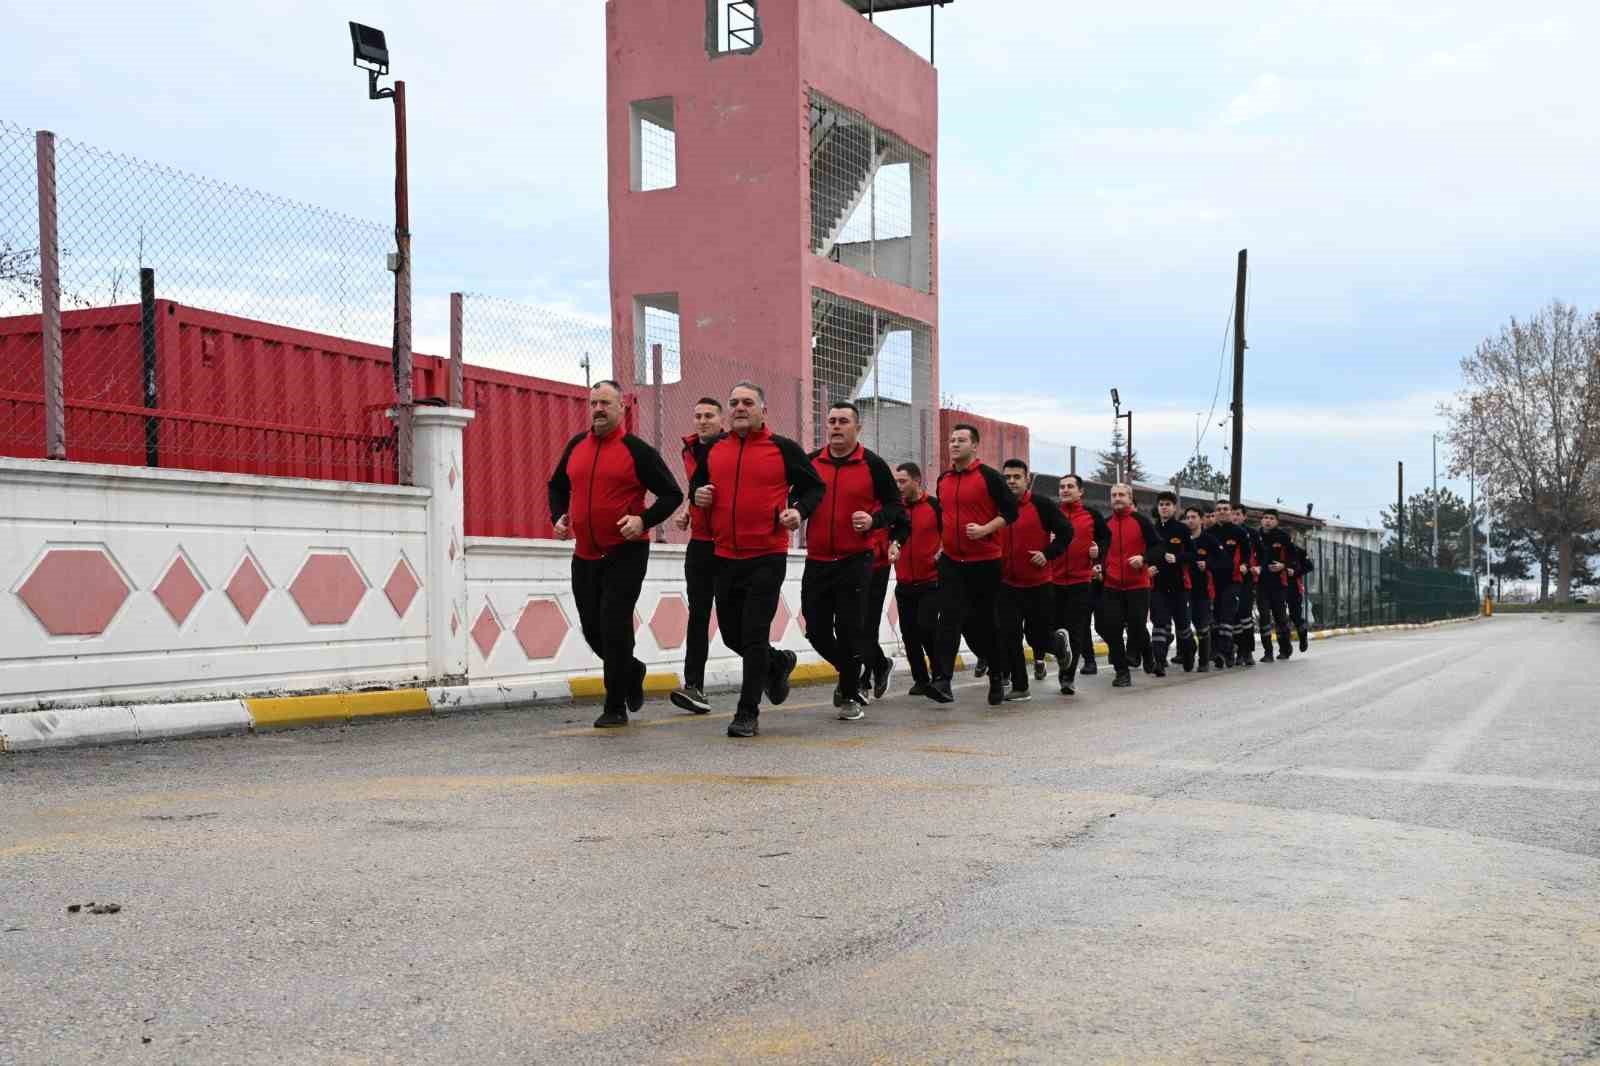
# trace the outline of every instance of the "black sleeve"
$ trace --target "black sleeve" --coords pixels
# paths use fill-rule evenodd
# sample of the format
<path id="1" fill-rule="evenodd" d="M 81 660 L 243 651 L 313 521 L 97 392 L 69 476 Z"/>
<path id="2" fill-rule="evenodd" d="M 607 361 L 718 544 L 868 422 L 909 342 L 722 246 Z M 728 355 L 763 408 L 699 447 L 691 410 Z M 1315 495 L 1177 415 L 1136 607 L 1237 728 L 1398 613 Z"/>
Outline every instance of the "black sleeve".
<path id="1" fill-rule="evenodd" d="M 571 453 L 586 434 L 587 430 L 572 437 L 565 447 L 547 484 L 548 500 L 551 522 L 555 521 L 568 513 L 571 496 L 571 485 L 566 469 Z"/>
<path id="2" fill-rule="evenodd" d="M 640 482 L 656 499 L 641 515 L 644 529 L 651 529 L 671 516 L 683 504 L 684 496 L 663 458 L 653 447 L 634 435 L 626 434 L 623 440 L 633 458 L 636 474 Z"/>
<path id="3" fill-rule="evenodd" d="M 980 464 L 979 469 L 999 515 L 1004 519 L 1007 525 L 1013 524 L 1017 521 L 1018 515 L 1016 498 L 1012 494 L 1000 473 L 986 465 Z"/>
<path id="4" fill-rule="evenodd" d="M 1166 542 L 1163 547 L 1160 557 L 1162 565 L 1175 565 L 1182 566 L 1188 563 L 1191 557 L 1190 544 L 1186 530 L 1182 530 L 1175 524 L 1166 531 Z M 1165 555 L 1169 550 L 1177 560 L 1176 564 L 1165 564 Z M 1180 538 L 1180 544 L 1175 550 L 1170 543 L 1171 537 L 1175 532 Z"/>
<path id="5" fill-rule="evenodd" d="M 873 518 L 873 529 L 894 528 L 905 519 L 904 505 L 891 469 L 883 459 L 867 449 L 864 456 L 872 481 L 875 495 L 881 507 Z M 906 536 L 909 536 L 909 523 L 905 523 Z"/>
<path id="6" fill-rule="evenodd" d="M 709 484 L 709 460 L 711 452 L 716 445 L 722 439 L 720 437 L 708 444 L 696 444 L 698 462 L 695 471 L 690 477 L 688 487 L 688 494 L 692 504 L 692 497 L 697 489 Z"/>
<path id="7" fill-rule="evenodd" d="M 1154 524 L 1145 515 L 1135 513 L 1140 524 L 1146 544 L 1143 557 L 1147 565 L 1153 565 L 1159 567 L 1165 565 L 1163 546 L 1163 541 Z"/>
<path id="8" fill-rule="evenodd" d="M 937 496 L 930 495 L 928 498 L 928 503 L 932 508 L 935 515 L 936 525 L 942 535 L 943 524 L 942 505 Z"/>
<path id="9" fill-rule="evenodd" d="M 1093 526 L 1093 540 L 1100 549 L 1102 558 L 1109 549 L 1111 538 L 1109 525 L 1105 517 L 1097 510 L 1093 508 L 1086 508 L 1092 516 Z"/>
<path id="10" fill-rule="evenodd" d="M 903 546 L 909 539 L 912 527 L 909 513 L 903 508 L 898 517 L 887 526 L 891 541 Z"/>
<path id="11" fill-rule="evenodd" d="M 790 488 L 789 504 L 800 512 L 802 519 L 808 519 L 820 504 L 825 491 L 825 484 L 800 446 L 788 438 L 774 434 L 772 438 L 784 460 L 786 475 Z"/>
<path id="12" fill-rule="evenodd" d="M 1054 560 L 1064 554 L 1074 535 L 1073 527 L 1055 502 L 1041 494 L 1031 494 L 1034 505 L 1039 514 L 1042 526 L 1052 534 L 1052 540 L 1043 553 L 1047 559 Z"/>

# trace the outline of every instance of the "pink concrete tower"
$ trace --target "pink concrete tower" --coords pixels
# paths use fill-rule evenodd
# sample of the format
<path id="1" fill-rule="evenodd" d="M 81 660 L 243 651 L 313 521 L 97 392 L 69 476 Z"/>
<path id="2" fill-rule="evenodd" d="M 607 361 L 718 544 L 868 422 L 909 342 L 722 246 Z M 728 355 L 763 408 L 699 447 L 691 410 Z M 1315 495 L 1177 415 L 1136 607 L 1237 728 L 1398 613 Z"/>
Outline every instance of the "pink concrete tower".
<path id="1" fill-rule="evenodd" d="M 721 396 L 737 377 L 750 377 L 766 386 L 773 424 L 810 447 L 817 442 L 818 413 L 829 400 L 852 399 L 863 409 L 864 441 L 893 461 L 928 458 L 937 448 L 938 281 L 936 196 L 937 76 L 933 66 L 863 15 L 869 11 L 931 6 L 944 0 L 607 0 L 610 277 L 616 372 L 662 410 L 669 434 L 687 421 L 688 406 L 701 392 Z M 652 352 L 662 350 L 661 388 L 656 390 Z"/>

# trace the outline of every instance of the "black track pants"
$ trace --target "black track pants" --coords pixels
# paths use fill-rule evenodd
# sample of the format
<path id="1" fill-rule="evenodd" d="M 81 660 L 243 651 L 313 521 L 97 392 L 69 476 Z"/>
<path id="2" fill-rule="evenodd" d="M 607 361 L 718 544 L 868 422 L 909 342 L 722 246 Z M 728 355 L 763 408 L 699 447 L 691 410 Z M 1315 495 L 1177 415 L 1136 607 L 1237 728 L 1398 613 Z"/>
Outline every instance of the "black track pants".
<path id="1" fill-rule="evenodd" d="M 715 594 L 718 621 L 724 643 L 743 659 L 742 685 L 737 709 L 740 716 L 756 716 L 767 681 L 784 660 L 770 644 L 770 629 L 781 593 L 786 570 L 787 554 L 771 554 L 748 559 L 718 559 Z"/>
<path id="2" fill-rule="evenodd" d="M 582 634 L 588 646 L 604 663 L 605 706 L 609 711 L 626 707 L 626 696 L 635 679 L 639 665 L 633 654 L 635 648 L 633 618 L 649 559 L 649 540 L 640 540 L 621 544 L 600 560 L 587 560 L 572 556 L 571 579 Z"/>

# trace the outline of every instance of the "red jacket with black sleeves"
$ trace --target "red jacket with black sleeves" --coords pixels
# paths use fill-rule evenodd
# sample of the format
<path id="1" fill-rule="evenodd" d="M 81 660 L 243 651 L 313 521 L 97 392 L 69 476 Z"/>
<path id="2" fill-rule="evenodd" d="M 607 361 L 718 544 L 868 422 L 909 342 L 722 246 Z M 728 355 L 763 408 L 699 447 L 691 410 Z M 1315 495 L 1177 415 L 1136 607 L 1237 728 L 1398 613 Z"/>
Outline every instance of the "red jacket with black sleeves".
<path id="1" fill-rule="evenodd" d="M 1037 493 L 1027 493 L 1018 502 L 1018 518 L 996 534 L 1004 538 L 1005 552 L 1003 557 L 1002 580 L 1007 585 L 1018 588 L 1039 587 L 1051 581 L 1054 562 L 1065 553 L 1074 537 L 1074 531 L 1054 500 Z M 1042 552 L 1046 561 L 1044 566 L 1034 566 L 1032 560 L 1033 552 Z"/>
<path id="2" fill-rule="evenodd" d="M 672 515 L 683 502 L 683 494 L 659 453 L 641 439 L 624 432 L 620 426 L 601 437 L 588 430 L 570 439 L 547 485 L 550 513 L 555 519 L 566 516 L 574 538 L 577 558 L 597 561 L 625 542 L 617 524 L 626 515 L 639 515 L 646 531 Z M 656 500 L 646 509 L 644 502 L 647 490 Z"/>
<path id="3" fill-rule="evenodd" d="M 1136 556 L 1148 561 L 1158 559 L 1161 543 L 1150 519 L 1137 511 L 1130 510 L 1121 513 L 1113 512 L 1107 520 L 1111 537 L 1102 559 L 1104 583 L 1106 590 L 1120 591 L 1150 588 L 1152 583 L 1148 567 L 1133 568 L 1127 560 Z"/>
<path id="4" fill-rule="evenodd" d="M 692 480 L 703 460 L 705 450 L 721 438 L 722 434 L 703 445 L 697 433 L 683 437 L 682 461 L 686 478 Z M 709 525 L 709 515 L 705 509 L 689 506 L 691 541 L 709 541 L 713 539 Z"/>
<path id="5" fill-rule="evenodd" d="M 905 505 L 906 522 L 902 527 L 905 532 L 899 556 L 895 563 L 896 581 L 902 584 L 922 584 L 937 581 L 936 563 L 940 552 L 942 539 L 941 504 L 937 498 L 925 493 L 916 501 Z"/>
<path id="6" fill-rule="evenodd" d="M 1250 542 L 1245 531 L 1231 522 L 1218 522 L 1214 526 L 1211 532 L 1222 545 L 1226 565 L 1220 568 L 1215 566 L 1210 568 L 1218 589 L 1243 582 L 1243 568 L 1249 564 Z"/>
<path id="7" fill-rule="evenodd" d="M 1065 586 L 1089 583 L 1094 580 L 1093 568 L 1097 562 L 1088 555 L 1091 544 L 1099 544 L 1102 561 L 1109 538 L 1109 531 L 1104 518 L 1097 510 L 1086 506 L 1080 502 L 1059 505 L 1059 509 L 1073 529 L 1073 536 L 1064 553 L 1053 562 L 1051 578 L 1055 585 Z"/>
<path id="8" fill-rule="evenodd" d="M 1261 564 L 1263 571 L 1261 580 L 1273 580 L 1286 587 L 1290 580 L 1289 569 L 1297 567 L 1297 550 L 1287 531 L 1280 526 L 1270 531 L 1263 530 L 1259 536 L 1262 552 Z M 1275 573 L 1267 569 L 1271 563 L 1282 563 L 1285 569 Z"/>
<path id="9" fill-rule="evenodd" d="M 975 462 L 964 470 L 946 469 L 937 480 L 937 492 L 943 512 L 942 544 L 945 555 L 956 562 L 999 561 L 1004 553 L 1003 539 L 998 531 L 983 539 L 971 540 L 965 531 L 968 524 L 987 524 L 999 515 L 1009 523 L 1017 519 L 1016 501 L 999 473 L 986 465 Z"/>
<path id="10" fill-rule="evenodd" d="M 807 559 L 815 561 L 835 561 L 875 551 L 876 534 L 880 533 L 886 560 L 889 524 L 897 522 L 904 506 L 888 464 L 860 444 L 844 457 L 835 457 L 827 448 L 811 453 L 810 463 L 825 487 L 822 501 L 810 517 L 806 537 Z M 851 517 L 858 512 L 872 514 L 872 526 L 864 533 L 856 532 Z"/>
<path id="11" fill-rule="evenodd" d="M 714 490 L 710 513 L 710 525 L 719 558 L 744 559 L 788 552 L 791 534 L 780 522 L 780 513 L 792 505 L 805 520 L 816 510 L 825 489 L 803 450 L 795 442 L 763 428 L 742 435 L 727 433 L 706 451 L 706 459 L 690 480 L 690 494 L 709 483 Z"/>

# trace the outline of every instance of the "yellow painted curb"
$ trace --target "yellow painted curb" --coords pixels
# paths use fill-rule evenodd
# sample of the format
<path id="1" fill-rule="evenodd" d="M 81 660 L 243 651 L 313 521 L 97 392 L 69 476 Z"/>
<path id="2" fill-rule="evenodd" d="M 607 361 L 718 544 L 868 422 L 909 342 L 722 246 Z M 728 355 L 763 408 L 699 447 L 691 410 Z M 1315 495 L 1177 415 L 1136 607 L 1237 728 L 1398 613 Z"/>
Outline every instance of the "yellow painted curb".
<path id="1" fill-rule="evenodd" d="M 424 689 L 373 692 L 332 693 L 306 696 L 247 699 L 243 701 L 256 729 L 271 729 L 340 722 L 357 718 L 426 713 L 433 709 Z"/>
<path id="2" fill-rule="evenodd" d="M 825 662 L 803 663 L 797 665 L 791 674 L 791 681 L 803 683 L 808 682 L 837 681 L 838 677 L 837 671 L 829 664 Z"/>
<path id="3" fill-rule="evenodd" d="M 602 698 L 605 694 L 603 674 L 569 678 L 570 692 L 574 698 Z M 668 694 L 680 686 L 681 682 L 680 677 L 677 673 L 646 673 L 644 690 L 647 694 L 656 695 Z"/>

